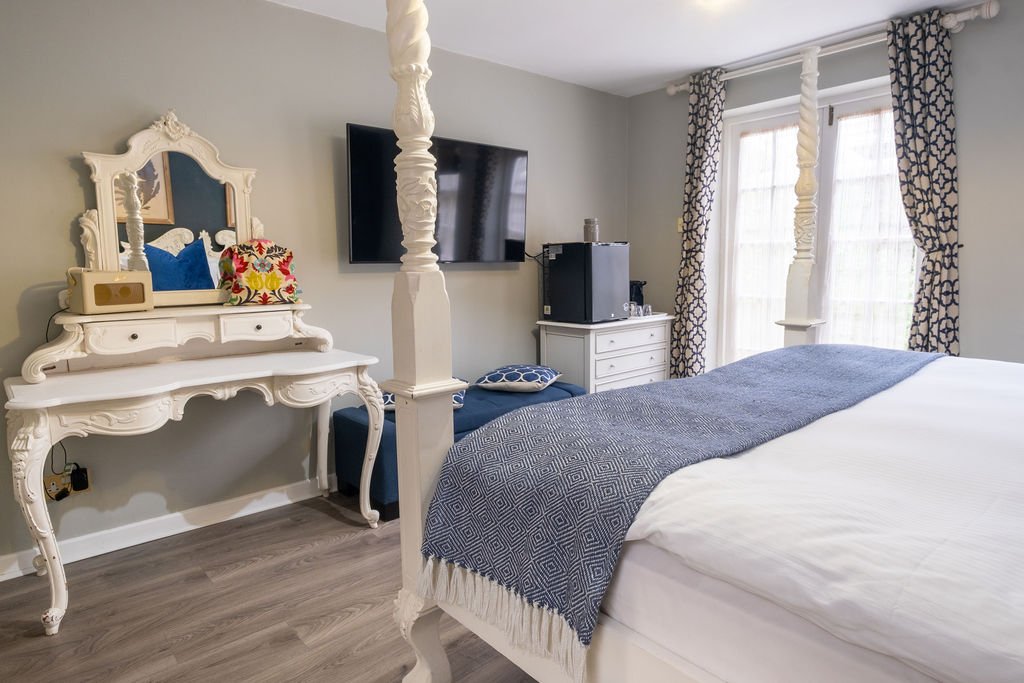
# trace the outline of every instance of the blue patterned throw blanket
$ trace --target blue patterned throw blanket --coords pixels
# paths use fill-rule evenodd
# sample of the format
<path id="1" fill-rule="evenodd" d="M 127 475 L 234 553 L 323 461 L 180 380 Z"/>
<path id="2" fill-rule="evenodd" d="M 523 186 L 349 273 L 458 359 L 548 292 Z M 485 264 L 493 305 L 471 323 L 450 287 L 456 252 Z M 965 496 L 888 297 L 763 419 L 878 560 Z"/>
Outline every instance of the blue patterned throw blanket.
<path id="1" fill-rule="evenodd" d="M 462 607 L 505 631 L 515 646 L 557 660 L 568 673 L 580 681 L 600 608 L 628 530 L 645 499 L 664 478 L 683 467 L 712 458 L 735 455 L 853 405 L 900 382 L 940 355 L 850 346 L 816 345 L 787 348 L 755 356 L 689 379 L 667 381 L 525 407 L 494 420 L 456 443 L 445 460 L 428 514 L 422 551 L 426 560 L 418 589 L 425 596 Z"/>

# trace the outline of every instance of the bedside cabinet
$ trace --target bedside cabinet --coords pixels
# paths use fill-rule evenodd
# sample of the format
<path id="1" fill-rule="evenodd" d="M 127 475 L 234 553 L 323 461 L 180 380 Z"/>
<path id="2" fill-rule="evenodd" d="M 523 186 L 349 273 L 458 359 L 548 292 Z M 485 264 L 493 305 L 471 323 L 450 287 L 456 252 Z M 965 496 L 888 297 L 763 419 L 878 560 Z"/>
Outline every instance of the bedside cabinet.
<path id="1" fill-rule="evenodd" d="M 539 321 L 541 364 L 555 368 L 562 373 L 561 380 L 585 387 L 590 393 L 668 379 L 670 331 L 671 316 L 665 314 L 654 315 L 607 323 L 585 324 Z"/>

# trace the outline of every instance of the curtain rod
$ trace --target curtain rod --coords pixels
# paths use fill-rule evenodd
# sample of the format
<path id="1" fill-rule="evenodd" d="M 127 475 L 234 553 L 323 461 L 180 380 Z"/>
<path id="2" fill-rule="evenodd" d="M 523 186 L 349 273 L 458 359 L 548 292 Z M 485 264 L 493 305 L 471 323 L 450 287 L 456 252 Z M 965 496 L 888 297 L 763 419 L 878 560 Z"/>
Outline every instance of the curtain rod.
<path id="1" fill-rule="evenodd" d="M 941 19 L 941 25 L 951 32 L 956 33 L 962 30 L 966 22 L 977 18 L 990 19 L 998 14 L 1000 7 L 998 0 L 987 0 L 982 3 L 944 14 Z M 826 56 L 886 41 L 886 30 L 887 22 L 869 27 L 865 34 L 828 45 L 822 47 L 819 56 Z M 723 80 L 735 79 L 790 65 L 801 63 L 802 57 L 798 51 L 792 54 L 736 68 L 728 68 L 722 76 Z M 672 96 L 689 89 L 688 81 L 672 84 L 666 87 L 667 94 Z"/>

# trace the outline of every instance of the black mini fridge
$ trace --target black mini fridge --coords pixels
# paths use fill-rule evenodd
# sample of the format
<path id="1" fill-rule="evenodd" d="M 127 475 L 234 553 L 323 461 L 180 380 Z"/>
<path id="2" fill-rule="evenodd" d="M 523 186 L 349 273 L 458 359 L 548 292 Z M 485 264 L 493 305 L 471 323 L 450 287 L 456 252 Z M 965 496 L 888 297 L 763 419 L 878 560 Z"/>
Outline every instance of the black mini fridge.
<path id="1" fill-rule="evenodd" d="M 544 293 L 543 316 L 545 320 L 586 324 L 612 321 L 629 318 L 629 244 L 625 242 L 600 243 L 576 242 L 575 243 L 544 244 Z"/>

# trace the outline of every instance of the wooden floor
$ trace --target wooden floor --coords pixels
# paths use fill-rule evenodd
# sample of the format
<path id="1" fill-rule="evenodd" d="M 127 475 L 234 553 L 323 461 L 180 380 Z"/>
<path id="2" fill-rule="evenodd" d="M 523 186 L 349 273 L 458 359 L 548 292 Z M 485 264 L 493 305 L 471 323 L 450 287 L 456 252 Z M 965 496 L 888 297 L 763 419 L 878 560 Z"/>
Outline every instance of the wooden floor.
<path id="1" fill-rule="evenodd" d="M 0 583 L 0 681 L 215 681 L 225 683 L 256 681 L 331 681 L 347 683 L 398 682 L 414 661 L 392 620 L 392 603 L 399 586 L 398 521 L 370 530 L 354 521 L 350 499 L 336 497 L 306 501 L 67 565 L 71 604 L 58 636 L 44 637 L 39 617 L 49 600 L 47 580 L 32 575 Z M 442 629 L 455 681 L 474 683 L 524 683 L 533 681 L 484 643 L 445 616 Z"/>

